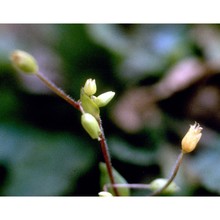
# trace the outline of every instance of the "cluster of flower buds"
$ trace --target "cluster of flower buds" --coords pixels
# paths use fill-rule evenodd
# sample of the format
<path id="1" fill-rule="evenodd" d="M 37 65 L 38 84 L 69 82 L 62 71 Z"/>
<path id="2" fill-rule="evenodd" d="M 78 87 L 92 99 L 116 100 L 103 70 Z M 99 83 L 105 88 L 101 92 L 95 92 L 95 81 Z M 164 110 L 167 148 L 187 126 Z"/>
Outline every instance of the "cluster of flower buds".
<path id="1" fill-rule="evenodd" d="M 98 122 L 100 118 L 100 112 L 99 108 L 105 106 L 111 101 L 115 94 L 115 92 L 110 91 L 102 94 L 98 96 L 94 96 L 97 90 L 97 88 L 95 80 L 89 79 L 88 79 L 85 84 L 83 88 L 81 89 L 80 98 L 81 105 L 83 109 L 84 112 L 81 117 L 81 122 L 83 127 L 91 137 L 91 138 L 99 140 L 101 132 L 101 130 Z"/>

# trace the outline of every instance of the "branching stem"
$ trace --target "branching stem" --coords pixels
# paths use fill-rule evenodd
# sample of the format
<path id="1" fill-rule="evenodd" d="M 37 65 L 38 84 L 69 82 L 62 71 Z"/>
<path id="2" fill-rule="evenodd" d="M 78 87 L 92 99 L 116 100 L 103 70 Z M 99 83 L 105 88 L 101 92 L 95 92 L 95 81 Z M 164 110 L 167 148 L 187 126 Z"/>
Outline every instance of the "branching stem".
<path id="1" fill-rule="evenodd" d="M 35 75 L 50 89 L 60 97 L 64 99 L 66 101 L 71 105 L 82 113 L 84 113 L 84 111 L 79 100 L 78 102 L 74 100 L 62 90 L 59 88 L 52 82 L 43 74 L 39 72 L 38 71 Z M 114 177 L 113 175 L 111 161 L 110 156 L 108 150 L 108 146 L 105 138 L 104 131 L 102 126 L 101 119 L 99 119 L 99 124 L 101 129 L 100 142 L 103 155 L 107 168 L 108 174 L 112 185 L 116 184 L 115 183 Z M 120 196 L 116 187 L 113 187 L 114 192 L 116 196 Z"/>
<path id="2" fill-rule="evenodd" d="M 175 178 L 178 171 L 183 158 L 184 153 L 185 155 L 184 151 L 181 151 L 177 159 L 170 176 L 165 185 L 161 188 L 157 190 L 151 194 L 149 195 L 154 196 L 156 196 L 163 192 L 170 184 L 174 179 Z M 151 189 L 151 188 L 150 184 L 131 184 L 127 183 L 123 184 L 114 184 L 110 183 L 112 184 L 105 184 L 103 188 L 105 190 L 103 191 L 108 191 L 108 188 L 126 188 L 143 189 Z"/>

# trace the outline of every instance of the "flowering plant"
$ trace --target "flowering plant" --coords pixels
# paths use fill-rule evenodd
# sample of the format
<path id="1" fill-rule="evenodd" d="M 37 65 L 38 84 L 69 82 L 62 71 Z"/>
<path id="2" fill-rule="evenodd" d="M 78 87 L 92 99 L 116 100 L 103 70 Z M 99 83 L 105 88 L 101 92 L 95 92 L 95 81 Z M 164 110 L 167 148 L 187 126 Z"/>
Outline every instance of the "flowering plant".
<path id="1" fill-rule="evenodd" d="M 167 179 L 160 178 L 153 181 L 149 184 L 130 184 L 112 167 L 110 155 L 108 151 L 108 147 L 103 128 L 100 113 L 100 108 L 105 106 L 112 100 L 115 95 L 115 92 L 111 91 L 106 92 L 95 97 L 97 91 L 97 87 L 95 79 L 88 79 L 85 83 L 80 92 L 80 98 L 77 102 L 60 89 L 40 72 L 37 62 L 31 55 L 23 51 L 17 50 L 12 53 L 11 60 L 16 69 L 27 74 L 37 76 L 45 85 L 75 108 L 81 112 L 81 122 L 82 126 L 92 139 L 97 139 L 100 143 L 104 159 L 105 159 L 105 164 L 100 163 L 100 168 L 103 181 L 103 188 L 99 195 L 102 196 L 111 196 L 112 194 L 116 196 L 129 195 L 129 188 L 149 189 L 153 191 L 151 195 L 158 195 L 164 192 L 171 193 L 176 192 L 179 188 L 173 181 L 178 171 L 183 158 L 184 154 L 192 152 L 196 147 L 202 135 L 202 127 L 197 123 L 190 125 L 190 128 L 182 140 L 181 145 L 182 148 L 171 173 L 170 177 Z"/>

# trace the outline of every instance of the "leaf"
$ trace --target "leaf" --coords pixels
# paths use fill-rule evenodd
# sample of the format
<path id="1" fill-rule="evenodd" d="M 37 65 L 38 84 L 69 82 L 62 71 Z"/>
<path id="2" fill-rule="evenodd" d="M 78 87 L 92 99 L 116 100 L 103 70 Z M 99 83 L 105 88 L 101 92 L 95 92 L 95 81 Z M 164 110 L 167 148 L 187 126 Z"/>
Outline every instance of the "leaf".
<path id="1" fill-rule="evenodd" d="M 214 142 L 210 143 L 208 148 L 202 149 L 199 150 L 199 151 L 196 155 L 191 161 L 190 168 L 191 166 L 192 171 L 197 178 L 199 179 L 200 183 L 208 189 L 213 192 L 216 192 L 220 194 L 220 136 L 218 136 L 218 137 Z"/>
<path id="2" fill-rule="evenodd" d="M 170 64 L 170 60 L 180 59 L 188 54 L 189 48 L 187 41 L 187 27 L 183 25 L 180 26 L 176 25 L 134 25 L 130 27 L 129 31 L 122 27 L 124 25 L 105 25 L 96 24 L 87 26 L 87 29 L 90 36 L 95 41 L 113 53 L 113 57 L 120 57 L 120 58 L 115 67 L 118 72 L 118 75 L 124 83 L 126 80 L 126 85 L 135 83 L 147 76 L 152 76 L 161 75 L 165 68 Z"/>
<path id="3" fill-rule="evenodd" d="M 124 56 L 129 52 L 129 47 L 131 43 L 131 42 L 121 29 L 119 25 L 115 25 L 97 24 L 94 24 L 90 25 L 86 25 L 88 33 L 93 40 L 99 44 L 104 45 L 102 46 L 106 47 L 113 52 L 119 55 Z"/>
<path id="4" fill-rule="evenodd" d="M 110 181 L 107 170 L 106 164 L 101 162 L 99 165 L 101 175 L 100 173 L 100 182 L 101 190 L 105 184 L 110 183 Z M 115 179 L 116 184 L 117 183 L 126 184 L 127 182 L 123 176 L 116 170 L 113 167 L 113 175 Z M 118 188 L 119 195 L 122 196 L 129 196 L 130 194 L 130 190 L 127 188 Z M 112 189 L 110 189 L 109 192 L 114 195 L 114 193 Z"/>
<path id="5" fill-rule="evenodd" d="M 111 153 L 113 157 L 125 162 L 128 163 L 136 165 L 140 165 L 144 166 L 149 165 L 155 162 L 156 156 L 155 152 L 153 152 L 146 149 L 148 148 L 140 148 L 136 146 L 134 146 L 128 143 L 124 140 L 117 137 L 111 137 L 113 138 L 109 138 L 108 142 L 111 150 Z"/>
<path id="6" fill-rule="evenodd" d="M 94 162 L 94 151 L 83 141 L 76 136 L 65 133 L 57 133 L 43 132 L 28 126 L 22 126 L 3 124 L 5 125 L 0 125 L 0 161 L 5 164 L 8 172 L 8 177 L 5 186 L 1 191 L 2 195 L 19 196 L 50 196 L 63 195 L 69 191 L 74 192 L 78 179 L 86 173 Z"/>

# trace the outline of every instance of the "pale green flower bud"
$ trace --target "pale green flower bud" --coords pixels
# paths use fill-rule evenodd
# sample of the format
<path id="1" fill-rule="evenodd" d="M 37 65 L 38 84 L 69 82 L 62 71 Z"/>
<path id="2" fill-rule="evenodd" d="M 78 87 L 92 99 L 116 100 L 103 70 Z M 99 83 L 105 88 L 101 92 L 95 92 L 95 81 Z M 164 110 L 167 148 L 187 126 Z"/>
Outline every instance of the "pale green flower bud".
<path id="1" fill-rule="evenodd" d="M 97 194 L 101 197 L 110 197 L 114 196 L 110 193 L 105 191 L 102 191 Z"/>
<path id="2" fill-rule="evenodd" d="M 97 119 L 99 118 L 100 111 L 99 108 L 89 96 L 85 93 L 84 88 L 81 89 L 80 98 L 81 104 L 83 108 L 83 109 L 86 113 L 90 113 L 92 115 Z"/>
<path id="3" fill-rule="evenodd" d="M 161 189 L 166 184 L 168 180 L 166 179 L 161 178 L 153 180 L 150 184 L 150 189 L 154 191 Z M 163 193 L 166 194 L 172 194 L 178 191 L 179 191 L 179 187 L 177 186 L 175 182 L 171 182 L 167 188 L 165 189 L 164 189 Z"/>
<path id="4" fill-rule="evenodd" d="M 38 69 L 38 65 L 36 61 L 33 56 L 24 51 L 19 50 L 15 50 L 11 55 L 11 60 L 16 69 L 17 69 L 22 72 L 29 74 L 33 74 L 37 73 Z"/>
<path id="5" fill-rule="evenodd" d="M 182 149 L 184 152 L 185 153 L 189 153 L 194 150 L 198 143 L 202 135 L 201 130 L 202 132 L 202 126 L 201 128 L 199 124 L 195 122 L 195 124 L 194 125 L 190 125 L 190 127 L 188 131 L 182 140 L 181 145 L 182 143 Z"/>
<path id="6" fill-rule="evenodd" d="M 102 94 L 97 97 L 93 96 L 92 98 L 94 102 L 98 107 L 102 107 L 107 105 L 113 98 L 115 94 L 115 92 L 109 91 L 110 92 L 106 92 Z"/>
<path id="7" fill-rule="evenodd" d="M 100 127 L 96 119 L 95 118 L 95 117 L 88 113 L 84 113 L 83 115 L 82 113 L 81 119 L 81 123 L 83 127 L 91 137 L 93 139 L 98 139 L 99 141 L 99 137 L 101 133 Z"/>
<path id="8" fill-rule="evenodd" d="M 94 80 L 90 79 L 88 79 L 85 84 L 84 87 L 84 92 L 89 96 L 94 95 L 95 94 L 97 90 L 95 78 Z"/>

